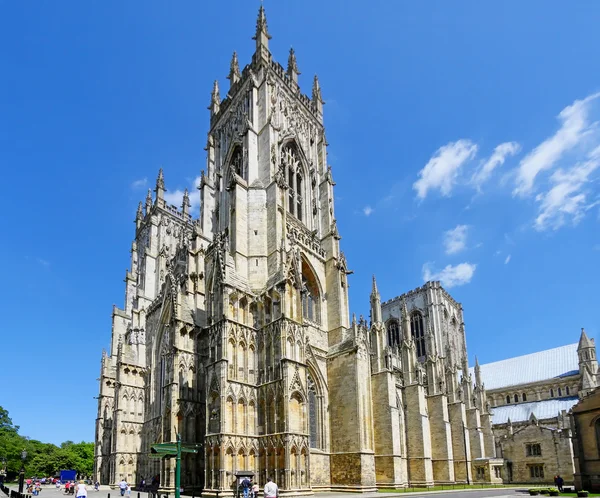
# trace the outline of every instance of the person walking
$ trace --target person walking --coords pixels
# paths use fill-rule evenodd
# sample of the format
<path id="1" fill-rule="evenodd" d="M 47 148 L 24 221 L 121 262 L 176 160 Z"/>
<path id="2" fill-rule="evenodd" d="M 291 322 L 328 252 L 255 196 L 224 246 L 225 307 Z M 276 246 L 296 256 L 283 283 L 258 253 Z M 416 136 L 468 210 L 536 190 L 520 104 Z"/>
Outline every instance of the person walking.
<path id="1" fill-rule="evenodd" d="M 119 484 L 120 494 L 122 496 L 124 496 L 128 486 L 127 482 L 123 479 L 122 480 Z"/>
<path id="2" fill-rule="evenodd" d="M 76 493 L 76 497 L 79 498 L 87 498 L 87 488 L 83 481 L 79 481 L 81 482 L 77 485 Z"/>
<path id="3" fill-rule="evenodd" d="M 559 492 L 563 492 L 564 479 L 559 475 L 558 474 L 556 481 L 556 482 Z"/>
<path id="4" fill-rule="evenodd" d="M 278 487 L 276 483 L 269 477 L 265 486 L 264 485 L 263 493 L 265 498 L 278 498 L 279 493 L 278 492 Z"/>
<path id="5" fill-rule="evenodd" d="M 255 481 L 254 480 L 252 487 L 252 498 L 258 498 L 259 488 L 258 483 Z"/>

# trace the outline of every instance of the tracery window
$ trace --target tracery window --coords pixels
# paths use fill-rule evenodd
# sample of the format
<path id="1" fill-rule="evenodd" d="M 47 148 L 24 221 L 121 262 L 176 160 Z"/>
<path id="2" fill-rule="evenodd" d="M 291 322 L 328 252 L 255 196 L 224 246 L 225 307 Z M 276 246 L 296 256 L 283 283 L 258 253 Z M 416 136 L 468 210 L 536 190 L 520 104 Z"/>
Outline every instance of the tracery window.
<path id="1" fill-rule="evenodd" d="M 282 168 L 285 174 L 288 185 L 288 194 L 287 209 L 289 213 L 295 216 L 298 220 L 303 221 L 304 200 L 303 197 L 303 178 L 301 169 L 301 165 L 297 149 L 292 143 L 283 149 L 282 154 Z"/>
<path id="2" fill-rule="evenodd" d="M 425 340 L 423 318 L 422 314 L 419 312 L 414 312 L 411 316 L 411 331 L 414 342 L 415 341 L 417 357 L 422 357 L 426 355 Z"/>
<path id="3" fill-rule="evenodd" d="M 387 327 L 387 341 L 389 347 L 400 345 L 400 333 L 399 324 L 397 320 L 393 319 L 388 322 Z"/>

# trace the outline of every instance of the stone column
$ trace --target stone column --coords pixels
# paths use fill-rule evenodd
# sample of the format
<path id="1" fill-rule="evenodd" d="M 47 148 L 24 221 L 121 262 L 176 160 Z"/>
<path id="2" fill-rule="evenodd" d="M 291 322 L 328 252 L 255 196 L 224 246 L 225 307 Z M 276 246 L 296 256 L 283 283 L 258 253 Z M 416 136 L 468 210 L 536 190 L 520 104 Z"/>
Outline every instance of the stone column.
<path id="1" fill-rule="evenodd" d="M 448 406 L 452 435 L 452 443 L 454 462 L 454 473 L 456 482 L 472 482 L 471 455 L 469 432 L 466 427 L 466 412 L 464 402 L 459 402 L 451 403 Z"/>
<path id="2" fill-rule="evenodd" d="M 404 395 L 406 400 L 406 404 L 409 408 L 407 411 L 407 438 L 408 472 L 411 485 L 433 486 L 433 476 L 431 440 L 430 422 L 427 412 L 427 405 L 424 387 L 420 384 L 412 384 L 404 388 Z"/>
<path id="3" fill-rule="evenodd" d="M 429 415 L 432 446 L 432 463 L 434 480 L 436 484 L 443 483 L 453 483 L 455 479 L 453 456 L 452 435 L 448 409 L 447 395 L 443 394 L 437 394 L 427 397 L 427 403 Z"/>

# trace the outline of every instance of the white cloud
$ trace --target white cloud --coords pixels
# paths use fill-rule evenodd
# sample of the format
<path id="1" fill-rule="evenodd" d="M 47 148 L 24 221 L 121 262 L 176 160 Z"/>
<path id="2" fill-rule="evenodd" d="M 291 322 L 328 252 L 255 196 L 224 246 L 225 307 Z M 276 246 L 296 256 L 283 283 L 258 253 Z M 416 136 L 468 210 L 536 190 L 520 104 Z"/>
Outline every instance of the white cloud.
<path id="1" fill-rule="evenodd" d="M 578 164 L 567 170 L 559 169 L 553 173 L 550 179 L 552 186 L 548 192 L 536 196 L 536 201 L 540 202 L 539 213 L 534 222 L 534 227 L 539 231 L 550 229 L 556 230 L 570 221 L 574 224 L 578 223 L 589 209 L 595 206 L 598 202 L 588 202 L 588 192 L 585 185 L 590 181 L 590 176 L 600 167 L 600 146 L 590 153 L 587 161 Z"/>
<path id="2" fill-rule="evenodd" d="M 200 194 L 198 190 L 200 183 L 201 177 L 199 176 L 194 179 L 192 183 L 187 187 L 191 206 L 191 214 L 198 215 L 200 203 Z M 169 204 L 171 204 L 180 209 L 183 201 L 184 190 L 180 189 L 172 191 L 167 190 L 165 194 L 165 201 Z"/>
<path id="3" fill-rule="evenodd" d="M 439 280 L 443 286 L 449 288 L 466 284 L 470 282 L 478 265 L 465 262 L 454 266 L 452 265 L 448 265 L 443 269 L 436 272 L 431 269 L 431 264 L 429 263 L 424 264 L 422 270 L 423 281 Z"/>
<path id="4" fill-rule="evenodd" d="M 458 225 L 453 229 L 449 230 L 444 233 L 444 245 L 446 254 L 455 254 L 465 249 L 468 229 L 468 225 Z"/>
<path id="5" fill-rule="evenodd" d="M 499 166 L 503 165 L 508 156 L 513 156 L 519 152 L 521 148 L 517 142 L 506 142 L 496 146 L 491 156 L 486 160 L 472 177 L 471 182 L 477 190 L 480 190 L 482 185 L 490 178 L 494 170 Z"/>
<path id="6" fill-rule="evenodd" d="M 46 267 L 50 266 L 50 262 L 46 260 L 41 258 L 37 258 L 37 262 L 43 266 Z"/>
<path id="7" fill-rule="evenodd" d="M 532 192 L 535 180 L 540 172 L 550 169 L 569 151 L 581 144 L 597 126 L 597 123 L 589 123 L 588 117 L 591 103 L 600 96 L 600 92 L 589 96 L 582 100 L 577 100 L 572 104 L 563 109 L 558 116 L 561 126 L 559 130 L 552 136 L 548 138 L 531 151 L 520 163 L 517 174 L 516 187 L 513 192 L 514 195 L 526 196 Z"/>
<path id="8" fill-rule="evenodd" d="M 369 216 L 374 212 L 374 208 L 372 208 L 372 207 L 368 205 L 364 207 L 363 210 L 364 215 L 368 217 Z"/>
<path id="9" fill-rule="evenodd" d="M 439 148 L 424 167 L 419 173 L 419 178 L 413 185 L 413 189 L 416 190 L 418 199 L 425 199 L 429 190 L 439 189 L 443 196 L 450 196 L 458 175 L 459 171 L 463 164 L 474 157 L 477 151 L 477 145 L 467 139 L 462 139 L 455 142 L 451 142 Z"/>
<path id="10" fill-rule="evenodd" d="M 505 265 L 509 263 L 511 259 L 511 255 L 510 254 L 505 258 L 504 263 Z"/>
<path id="11" fill-rule="evenodd" d="M 131 187 L 132 189 L 136 190 L 141 189 L 146 187 L 147 183 L 148 183 L 147 178 L 141 178 L 143 179 L 139 179 L 132 182 Z"/>

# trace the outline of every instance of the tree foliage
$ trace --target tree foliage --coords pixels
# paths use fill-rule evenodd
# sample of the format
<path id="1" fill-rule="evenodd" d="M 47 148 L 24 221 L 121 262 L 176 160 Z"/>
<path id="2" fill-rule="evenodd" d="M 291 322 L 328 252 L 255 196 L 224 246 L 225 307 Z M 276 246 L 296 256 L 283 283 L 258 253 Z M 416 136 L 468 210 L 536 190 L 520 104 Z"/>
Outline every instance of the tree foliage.
<path id="1" fill-rule="evenodd" d="M 19 426 L 14 425 L 7 410 L 0 406 L 0 461 L 6 458 L 8 479 L 13 479 L 20 471 L 22 464 L 21 454 L 23 450 L 27 450 L 27 457 L 25 463 L 25 476 L 32 477 L 54 476 L 62 470 L 71 469 L 83 475 L 91 475 L 93 471 L 94 443 L 65 441 L 58 447 L 53 444 L 32 440 L 19 434 Z"/>

